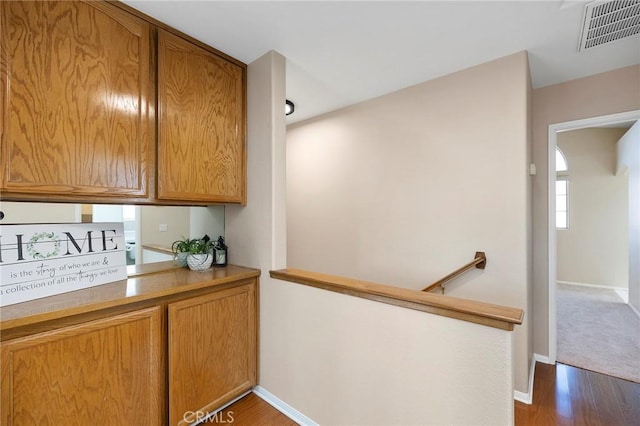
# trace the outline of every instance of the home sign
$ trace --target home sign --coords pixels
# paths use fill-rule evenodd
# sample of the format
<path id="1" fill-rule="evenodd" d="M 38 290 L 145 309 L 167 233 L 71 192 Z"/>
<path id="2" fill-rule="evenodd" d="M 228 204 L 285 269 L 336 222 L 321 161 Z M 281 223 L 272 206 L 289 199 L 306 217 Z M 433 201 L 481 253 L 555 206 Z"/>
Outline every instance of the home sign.
<path id="1" fill-rule="evenodd" d="M 127 278 L 126 263 L 126 250 L 122 223 L 85 223 L 81 224 L 56 224 L 0 225 L 0 307 L 125 279 Z"/>

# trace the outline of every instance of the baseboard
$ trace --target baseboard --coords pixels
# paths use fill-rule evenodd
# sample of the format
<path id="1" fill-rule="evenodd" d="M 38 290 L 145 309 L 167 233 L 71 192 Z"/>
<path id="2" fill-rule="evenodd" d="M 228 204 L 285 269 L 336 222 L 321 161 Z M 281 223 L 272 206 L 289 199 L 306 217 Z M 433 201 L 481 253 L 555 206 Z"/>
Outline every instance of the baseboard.
<path id="1" fill-rule="evenodd" d="M 618 296 L 624 301 L 624 303 L 630 306 L 628 302 L 628 288 L 622 287 L 614 287 L 602 285 L 582 283 L 575 282 L 561 281 L 557 281 L 558 284 L 562 284 L 567 285 L 582 287 L 604 289 L 611 290 L 615 291 Z M 635 310 L 635 313 L 638 314 L 638 310 Z"/>
<path id="2" fill-rule="evenodd" d="M 533 392 L 535 372 L 535 366 L 537 362 L 539 362 L 547 364 L 551 364 L 549 358 L 540 354 L 534 353 L 531 362 L 530 370 L 529 375 L 529 385 L 527 393 L 514 390 L 514 398 L 515 400 L 528 405 L 531 405 L 533 400 Z"/>
<path id="3" fill-rule="evenodd" d="M 536 360 L 535 361 L 535 354 L 531 361 L 528 384 L 528 391 L 527 393 L 515 390 L 514 391 L 514 398 L 515 400 L 528 405 L 532 405 L 533 391 L 533 385 L 535 368 Z"/>
<path id="4" fill-rule="evenodd" d="M 585 283 L 574 282 L 564 281 L 557 281 L 557 284 L 561 284 L 577 286 L 585 287 L 598 288 L 613 290 L 627 290 L 627 288 L 623 287 L 617 287 Z"/>
<path id="5" fill-rule="evenodd" d="M 533 359 L 537 362 L 543 363 L 546 364 L 556 364 L 552 362 L 551 362 L 548 356 L 544 356 L 540 354 L 536 353 L 533 354 Z"/>
<path id="6" fill-rule="evenodd" d="M 300 425 L 307 426 L 318 426 L 318 423 L 309 418 L 286 403 L 259 385 L 252 390 L 256 395 L 294 421 Z"/>
<path id="7" fill-rule="evenodd" d="M 639 312 L 637 308 L 636 310 L 636 307 L 629 303 L 627 303 L 627 307 L 628 305 L 634 313 L 639 317 L 640 317 L 640 310 Z"/>
<path id="8" fill-rule="evenodd" d="M 216 410 L 209 413 L 204 417 L 198 420 L 194 423 L 192 423 L 192 426 L 198 425 L 211 422 L 219 420 L 217 414 L 226 408 L 243 398 L 247 395 L 251 393 L 250 389 L 222 406 Z"/>
<path id="9" fill-rule="evenodd" d="M 622 300 L 623 300 L 625 304 L 628 304 L 629 300 L 628 299 L 628 290 L 621 290 L 615 289 L 617 290 L 614 290 Z"/>
<path id="10" fill-rule="evenodd" d="M 526 393 L 515 390 L 514 391 L 514 400 L 525 404 L 530 405 L 532 404 L 532 396 L 530 393 Z"/>

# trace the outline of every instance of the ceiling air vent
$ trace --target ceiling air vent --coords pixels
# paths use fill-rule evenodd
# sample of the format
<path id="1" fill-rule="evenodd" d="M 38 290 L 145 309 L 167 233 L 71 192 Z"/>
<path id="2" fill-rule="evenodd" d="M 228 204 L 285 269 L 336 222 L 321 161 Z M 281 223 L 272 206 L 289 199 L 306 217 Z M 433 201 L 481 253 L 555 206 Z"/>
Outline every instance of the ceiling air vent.
<path id="1" fill-rule="evenodd" d="M 635 35 L 640 33 L 640 0 L 605 0 L 603 1 L 596 1 L 587 5 L 585 9 L 585 17 L 583 26 L 579 51 L 582 51 L 617 40 L 623 38 Z"/>

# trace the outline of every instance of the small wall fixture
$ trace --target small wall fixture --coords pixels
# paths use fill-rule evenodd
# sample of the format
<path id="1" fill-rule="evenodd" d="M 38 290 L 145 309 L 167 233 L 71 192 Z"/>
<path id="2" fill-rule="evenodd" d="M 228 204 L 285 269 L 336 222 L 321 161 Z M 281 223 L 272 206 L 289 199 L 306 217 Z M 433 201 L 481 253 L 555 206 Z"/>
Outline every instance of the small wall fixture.
<path id="1" fill-rule="evenodd" d="M 293 113 L 295 109 L 295 105 L 290 100 L 286 100 L 285 109 L 285 113 L 287 116 Z"/>

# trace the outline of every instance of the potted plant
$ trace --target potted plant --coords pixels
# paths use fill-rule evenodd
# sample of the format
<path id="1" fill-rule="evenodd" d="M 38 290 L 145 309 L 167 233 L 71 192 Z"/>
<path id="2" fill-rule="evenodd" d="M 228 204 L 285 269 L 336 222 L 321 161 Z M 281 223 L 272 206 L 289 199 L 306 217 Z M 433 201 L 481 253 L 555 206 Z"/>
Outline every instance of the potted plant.
<path id="1" fill-rule="evenodd" d="M 184 238 L 174 241 L 171 247 L 175 259 L 180 266 L 187 266 L 192 270 L 199 271 L 209 269 L 212 265 L 214 258 L 214 242 L 206 235 L 201 238 Z"/>
<path id="2" fill-rule="evenodd" d="M 179 266 L 183 267 L 187 266 L 187 258 L 190 252 L 190 248 L 193 240 L 188 238 L 182 237 L 182 239 L 174 241 L 171 247 L 174 257 Z"/>
<path id="3" fill-rule="evenodd" d="M 191 270 L 200 271 L 209 269 L 212 265 L 214 259 L 213 248 L 213 243 L 206 234 L 202 239 L 191 239 L 189 246 L 189 253 L 187 257 L 187 264 Z"/>

